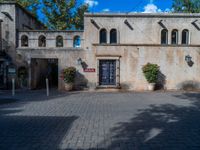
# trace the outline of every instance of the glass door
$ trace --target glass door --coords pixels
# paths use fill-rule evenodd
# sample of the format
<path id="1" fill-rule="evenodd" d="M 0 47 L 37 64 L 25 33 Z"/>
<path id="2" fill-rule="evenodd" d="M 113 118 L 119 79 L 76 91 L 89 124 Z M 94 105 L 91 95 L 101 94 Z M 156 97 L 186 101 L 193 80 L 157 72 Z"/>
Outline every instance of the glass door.
<path id="1" fill-rule="evenodd" d="M 116 85 L 116 60 L 100 60 L 99 69 L 99 81 L 100 85 Z"/>

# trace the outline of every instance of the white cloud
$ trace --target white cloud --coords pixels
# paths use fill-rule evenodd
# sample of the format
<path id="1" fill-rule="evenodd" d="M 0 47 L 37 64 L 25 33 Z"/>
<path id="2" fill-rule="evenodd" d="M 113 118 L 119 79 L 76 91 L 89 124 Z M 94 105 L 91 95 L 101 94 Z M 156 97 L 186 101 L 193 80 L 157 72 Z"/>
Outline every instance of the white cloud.
<path id="1" fill-rule="evenodd" d="M 165 12 L 172 12 L 174 10 L 167 8 L 166 7 Z"/>
<path id="2" fill-rule="evenodd" d="M 150 3 L 148 4 L 144 7 L 144 13 L 170 13 L 172 10 L 168 8 L 167 8 L 164 10 L 162 10 L 155 5 L 156 4 Z"/>
<path id="3" fill-rule="evenodd" d="M 98 1 L 94 0 L 84 0 L 85 3 L 89 5 L 89 7 L 97 6 L 99 4 Z"/>
<path id="4" fill-rule="evenodd" d="M 111 10 L 108 8 L 106 8 L 101 11 L 105 12 L 109 12 Z"/>
<path id="5" fill-rule="evenodd" d="M 160 9 L 158 9 L 158 7 L 156 5 L 152 4 L 147 4 L 144 8 L 144 13 L 155 13 L 159 11 L 160 13 Z"/>

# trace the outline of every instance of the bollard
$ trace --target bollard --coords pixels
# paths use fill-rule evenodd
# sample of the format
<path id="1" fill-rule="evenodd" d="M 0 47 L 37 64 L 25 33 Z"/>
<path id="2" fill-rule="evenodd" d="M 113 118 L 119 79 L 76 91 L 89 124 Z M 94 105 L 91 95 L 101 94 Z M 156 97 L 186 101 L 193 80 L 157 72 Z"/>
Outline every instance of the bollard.
<path id="1" fill-rule="evenodd" d="M 46 79 L 46 93 L 48 97 L 49 95 L 49 82 L 47 77 Z"/>
<path id="2" fill-rule="evenodd" d="M 12 96 L 15 96 L 15 80 L 16 79 L 12 78 Z"/>

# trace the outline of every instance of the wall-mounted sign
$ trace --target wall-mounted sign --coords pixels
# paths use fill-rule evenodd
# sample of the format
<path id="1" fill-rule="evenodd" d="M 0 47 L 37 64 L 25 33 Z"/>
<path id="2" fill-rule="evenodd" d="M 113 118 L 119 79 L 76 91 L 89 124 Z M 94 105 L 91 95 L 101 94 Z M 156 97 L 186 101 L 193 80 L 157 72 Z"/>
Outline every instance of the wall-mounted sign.
<path id="1" fill-rule="evenodd" d="M 97 70 L 94 68 L 88 68 L 84 69 L 84 72 L 95 72 Z"/>
<path id="2" fill-rule="evenodd" d="M 8 68 L 8 73 L 11 74 L 16 74 L 16 69 L 14 68 Z"/>
<path id="3" fill-rule="evenodd" d="M 16 69 L 13 67 L 9 67 L 8 70 L 8 75 L 15 76 L 16 76 Z"/>

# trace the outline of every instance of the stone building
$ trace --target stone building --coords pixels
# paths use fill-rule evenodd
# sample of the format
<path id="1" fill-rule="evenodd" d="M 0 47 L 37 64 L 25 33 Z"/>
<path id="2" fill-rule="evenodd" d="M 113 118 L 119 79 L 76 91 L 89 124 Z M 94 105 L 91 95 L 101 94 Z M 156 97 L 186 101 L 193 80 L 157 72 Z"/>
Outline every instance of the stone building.
<path id="1" fill-rule="evenodd" d="M 22 7 L 14 2 L 3 2 L 5 3 L 0 3 L 0 39 L 1 39 L 0 46 L 0 88 L 5 88 L 9 87 L 10 82 L 11 78 L 11 75 L 9 75 L 9 70 L 12 71 L 12 70 L 8 68 L 15 66 L 13 67 L 17 68 L 21 65 L 18 61 L 17 56 L 16 49 L 18 46 L 18 30 L 25 30 L 30 29 L 28 30 L 37 29 L 45 29 L 45 26 L 42 24 Z"/>
<path id="2" fill-rule="evenodd" d="M 2 39 L 6 39 L 6 31 L 12 32 L 10 38 L 13 47 L 5 50 L 15 63 L 18 68 L 25 67 L 28 73 L 27 86 L 32 89 L 39 88 L 45 86 L 45 78 L 48 77 L 50 81 L 50 85 L 63 90 L 64 84 L 60 76 L 61 70 L 67 66 L 74 66 L 77 70 L 77 76 L 75 85 L 76 89 L 83 89 L 87 88 L 91 89 L 104 88 L 119 88 L 127 90 L 146 90 L 148 84 L 142 72 L 142 66 L 149 62 L 159 64 L 160 70 L 158 88 L 163 88 L 169 90 L 175 90 L 185 88 L 191 88 L 200 89 L 200 46 L 199 42 L 200 32 L 200 14 L 183 14 L 161 13 L 152 14 L 138 13 L 124 14 L 126 13 L 86 13 L 84 19 L 84 31 L 59 31 L 45 30 L 43 25 L 38 25 L 36 19 L 31 16 L 23 9 L 16 4 L 12 3 L 5 3 L 0 5 L 2 26 L 10 26 L 2 29 Z M 4 10 L 13 17 L 13 22 L 1 11 Z M 23 18 L 19 18 L 24 16 L 19 14 L 26 14 Z M 28 25 L 23 24 L 28 23 Z"/>

